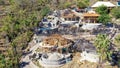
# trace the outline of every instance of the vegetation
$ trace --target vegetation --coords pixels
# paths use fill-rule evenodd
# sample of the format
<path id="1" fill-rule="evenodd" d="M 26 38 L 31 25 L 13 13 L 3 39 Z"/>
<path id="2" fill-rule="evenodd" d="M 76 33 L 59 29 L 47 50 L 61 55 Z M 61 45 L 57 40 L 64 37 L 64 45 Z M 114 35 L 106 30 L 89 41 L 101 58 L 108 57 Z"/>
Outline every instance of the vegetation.
<path id="1" fill-rule="evenodd" d="M 35 27 L 39 24 L 39 21 L 52 9 L 57 7 L 54 6 L 51 7 L 51 2 L 52 4 L 54 0 L 0 0 L 0 5 L 4 6 L 4 8 L 6 15 L 1 18 L 0 21 L 0 25 L 2 24 L 2 26 L 0 26 L 0 39 L 4 39 L 8 41 L 7 43 L 9 47 L 11 47 L 10 49 L 6 50 L 8 53 L 8 55 L 7 56 L 2 54 L 0 54 L 0 68 L 19 68 L 19 63 L 22 53 L 22 52 L 27 46 L 29 41 L 30 41 L 33 34 L 33 31 Z M 96 46 L 98 51 L 100 54 L 102 59 L 106 59 L 108 55 L 109 57 L 110 52 L 108 48 L 109 48 L 109 41 L 106 37 L 106 35 L 98 35 L 96 40 L 95 43 Z M 81 8 L 84 8 L 88 6 L 89 4 L 89 0 L 73 0 L 70 2 L 66 0 L 56 0 L 57 1 L 54 3 L 58 5 L 56 6 L 59 8 L 67 8 L 74 4 L 75 4 Z M 110 18 L 107 12 L 107 10 L 105 6 L 103 6 L 96 9 L 96 11 L 102 15 L 98 18 L 99 22 L 101 22 L 105 24 L 110 21 Z M 113 16 L 115 16 L 117 15 L 115 11 L 117 9 L 113 10 Z M 118 40 L 117 38 L 116 40 Z"/>
<path id="2" fill-rule="evenodd" d="M 64 4 L 64 8 L 67 8 L 71 6 L 73 4 L 71 2 L 67 2 Z"/>
<path id="3" fill-rule="evenodd" d="M 84 8 L 89 6 L 89 0 L 78 0 L 77 2 L 77 6 L 80 8 Z"/>
<path id="4" fill-rule="evenodd" d="M 100 23 L 106 24 L 111 21 L 109 20 L 111 19 L 109 15 L 107 14 L 102 14 L 102 15 L 98 17 L 99 24 Z"/>
<path id="5" fill-rule="evenodd" d="M 114 40 L 115 45 L 119 48 L 120 48 L 120 34 L 116 36 Z"/>
<path id="6" fill-rule="evenodd" d="M 106 23 L 110 22 L 111 17 L 109 15 L 108 10 L 106 6 L 103 5 L 101 6 L 97 8 L 96 7 L 96 12 L 100 14 L 99 18 L 98 19 L 99 22 L 104 24 L 108 24 Z"/>
<path id="7" fill-rule="evenodd" d="M 9 45 L 7 46 L 11 46 L 12 49 L 7 51 L 9 52 L 8 56 L 3 55 L 2 57 L 4 62 L 2 62 L 2 59 L 0 65 L 3 67 L 0 67 L 1 68 L 18 68 L 19 66 L 19 61 L 22 54 L 22 50 L 23 50 L 27 47 L 28 43 L 31 39 L 32 34 L 33 36 L 33 31 L 36 26 L 37 28 L 37 26 L 39 22 L 42 18 L 42 17 L 46 15 L 50 10 L 48 5 L 44 5 L 47 4 L 49 4 L 48 0 L 9 0 L 9 5 L 7 6 L 6 4 L 6 16 L 5 16 L 1 19 L 2 23 L 2 27 L 0 27 L 0 31 L 2 35 L 0 36 L 4 36 L 3 39 L 7 37 L 9 39 L 5 39 L 9 41 Z M 11 67 L 6 67 L 9 66 Z M 5 57 L 5 61 L 4 59 Z M 9 59 L 6 59 L 7 58 Z"/>
<path id="8" fill-rule="evenodd" d="M 108 14 L 108 11 L 106 6 L 103 5 L 101 6 L 97 8 L 96 7 L 96 12 L 100 14 Z"/>
<path id="9" fill-rule="evenodd" d="M 0 68 L 13 68 L 12 61 L 10 60 L 6 60 L 6 59 L 4 55 L 0 54 Z"/>
<path id="10" fill-rule="evenodd" d="M 116 18 L 117 19 L 119 19 L 120 18 L 120 14 L 119 10 L 120 12 L 120 7 L 116 7 L 118 8 L 113 8 L 111 12 L 112 16 Z"/>
<path id="11" fill-rule="evenodd" d="M 110 45 L 110 41 L 107 37 L 107 35 L 102 34 L 98 34 L 94 44 L 95 44 L 95 45 L 97 49 L 97 51 L 100 55 L 100 60 L 101 62 L 105 60 L 110 59 L 111 53 L 109 49 Z"/>

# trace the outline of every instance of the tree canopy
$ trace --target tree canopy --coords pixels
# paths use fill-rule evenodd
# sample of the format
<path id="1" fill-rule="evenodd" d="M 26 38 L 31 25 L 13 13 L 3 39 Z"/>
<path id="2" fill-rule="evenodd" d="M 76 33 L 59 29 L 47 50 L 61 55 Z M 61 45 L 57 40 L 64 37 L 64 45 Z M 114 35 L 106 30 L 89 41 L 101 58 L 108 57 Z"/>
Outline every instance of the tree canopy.
<path id="1" fill-rule="evenodd" d="M 96 38 L 94 43 L 97 49 L 97 51 L 100 55 L 100 58 L 103 62 L 103 60 L 107 60 L 109 56 L 110 58 L 111 54 L 111 53 L 109 49 L 110 45 L 110 41 L 107 37 L 107 35 L 103 34 L 98 34 L 97 37 L 98 38 Z"/>
<path id="2" fill-rule="evenodd" d="M 1 18 L 2 26 L 0 28 L 0 32 L 2 32 L 5 37 L 8 37 L 9 43 L 8 41 L 9 45 L 7 46 L 11 46 L 12 49 L 7 51 L 9 51 L 9 53 L 8 57 L 4 56 L 3 58 L 11 58 L 7 60 L 4 61 L 8 61 L 4 63 L 6 64 L 4 65 L 8 66 L 10 65 L 6 65 L 11 63 L 12 66 L 15 66 L 13 67 L 4 67 L 2 63 L 0 63 L 3 67 L 0 67 L 1 68 L 18 68 L 18 64 L 21 56 L 22 54 L 22 50 L 26 48 L 28 44 L 29 41 L 31 40 L 33 33 L 34 28 L 37 27 L 37 26 L 39 22 L 50 10 L 49 6 L 45 4 L 49 4 L 48 0 L 9 0 L 9 5 L 5 7 L 6 14 L 5 16 Z M 11 62 L 8 62 L 9 60 Z"/>
<path id="3" fill-rule="evenodd" d="M 108 10 L 106 6 L 102 5 L 102 6 L 97 7 L 95 11 L 100 14 L 108 14 Z"/>
<path id="4" fill-rule="evenodd" d="M 106 24 L 112 20 L 110 20 L 111 18 L 109 15 L 108 10 L 106 6 L 102 5 L 103 6 L 100 6 L 96 8 L 96 12 L 100 14 L 100 16 L 98 18 L 98 22 L 101 23 Z"/>
<path id="5" fill-rule="evenodd" d="M 77 2 L 77 6 L 80 8 L 85 8 L 89 6 L 89 0 L 78 0 Z"/>
<path id="6" fill-rule="evenodd" d="M 106 23 L 110 22 L 111 17 L 107 14 L 102 14 L 102 15 L 98 17 L 98 18 L 99 23 L 108 24 Z"/>
<path id="7" fill-rule="evenodd" d="M 114 42 L 117 47 L 120 48 L 120 34 L 119 34 L 114 38 Z"/>

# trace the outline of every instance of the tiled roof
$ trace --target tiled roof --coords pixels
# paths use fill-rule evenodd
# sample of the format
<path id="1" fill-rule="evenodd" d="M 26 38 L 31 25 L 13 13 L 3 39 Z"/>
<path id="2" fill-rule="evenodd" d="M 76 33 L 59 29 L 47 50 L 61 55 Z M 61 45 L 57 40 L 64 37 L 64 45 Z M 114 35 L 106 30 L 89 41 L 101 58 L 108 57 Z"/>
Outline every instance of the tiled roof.
<path id="1" fill-rule="evenodd" d="M 83 13 L 83 16 L 86 17 L 96 17 L 101 16 L 99 14 L 95 13 Z"/>

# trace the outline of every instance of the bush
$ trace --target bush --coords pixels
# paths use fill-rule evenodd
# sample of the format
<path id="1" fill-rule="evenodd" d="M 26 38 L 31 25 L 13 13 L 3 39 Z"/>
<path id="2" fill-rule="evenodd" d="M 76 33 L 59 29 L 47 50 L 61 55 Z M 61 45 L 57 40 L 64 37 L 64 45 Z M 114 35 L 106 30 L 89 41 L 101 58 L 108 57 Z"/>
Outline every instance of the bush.
<path id="1" fill-rule="evenodd" d="M 63 7 L 66 8 L 70 7 L 72 4 L 71 2 L 66 2 Z"/>
<path id="2" fill-rule="evenodd" d="M 110 16 L 108 14 L 104 14 L 98 17 L 98 22 L 101 23 L 102 23 L 106 25 L 109 21 L 110 23 Z"/>
<path id="3" fill-rule="evenodd" d="M 117 18 L 116 19 L 120 18 L 120 8 L 119 7 L 117 8 L 112 9 L 111 13 L 113 17 Z"/>
<path id="4" fill-rule="evenodd" d="M 98 9 L 97 7 L 95 11 L 100 14 L 108 14 L 108 10 L 106 6 L 102 5 L 103 6 L 99 6 Z"/>
<path id="5" fill-rule="evenodd" d="M 82 0 L 84 1 L 80 0 L 77 2 L 77 6 L 81 8 L 84 8 L 88 6 L 89 5 L 89 1 L 87 0 Z"/>
<path id="6" fill-rule="evenodd" d="M 114 40 L 114 44 L 117 45 L 118 48 L 120 48 L 120 34 L 116 36 Z"/>
<path id="7" fill-rule="evenodd" d="M 45 6 L 46 7 L 42 7 L 44 8 L 41 10 L 41 15 L 44 16 L 50 11 L 50 8 Z"/>

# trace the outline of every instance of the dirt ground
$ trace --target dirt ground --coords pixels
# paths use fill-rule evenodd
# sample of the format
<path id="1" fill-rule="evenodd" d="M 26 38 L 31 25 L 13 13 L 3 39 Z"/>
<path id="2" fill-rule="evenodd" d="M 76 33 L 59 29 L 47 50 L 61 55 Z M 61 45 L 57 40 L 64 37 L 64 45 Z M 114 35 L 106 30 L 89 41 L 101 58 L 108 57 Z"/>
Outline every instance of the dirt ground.
<path id="1" fill-rule="evenodd" d="M 75 53 L 75 56 L 74 56 L 72 61 L 68 63 L 61 67 L 59 68 L 97 68 L 98 63 L 97 65 L 97 63 L 93 63 L 86 61 L 80 62 L 80 53 Z M 109 65 L 105 65 L 102 67 L 100 68 L 117 68 L 115 65 L 114 67 Z"/>

